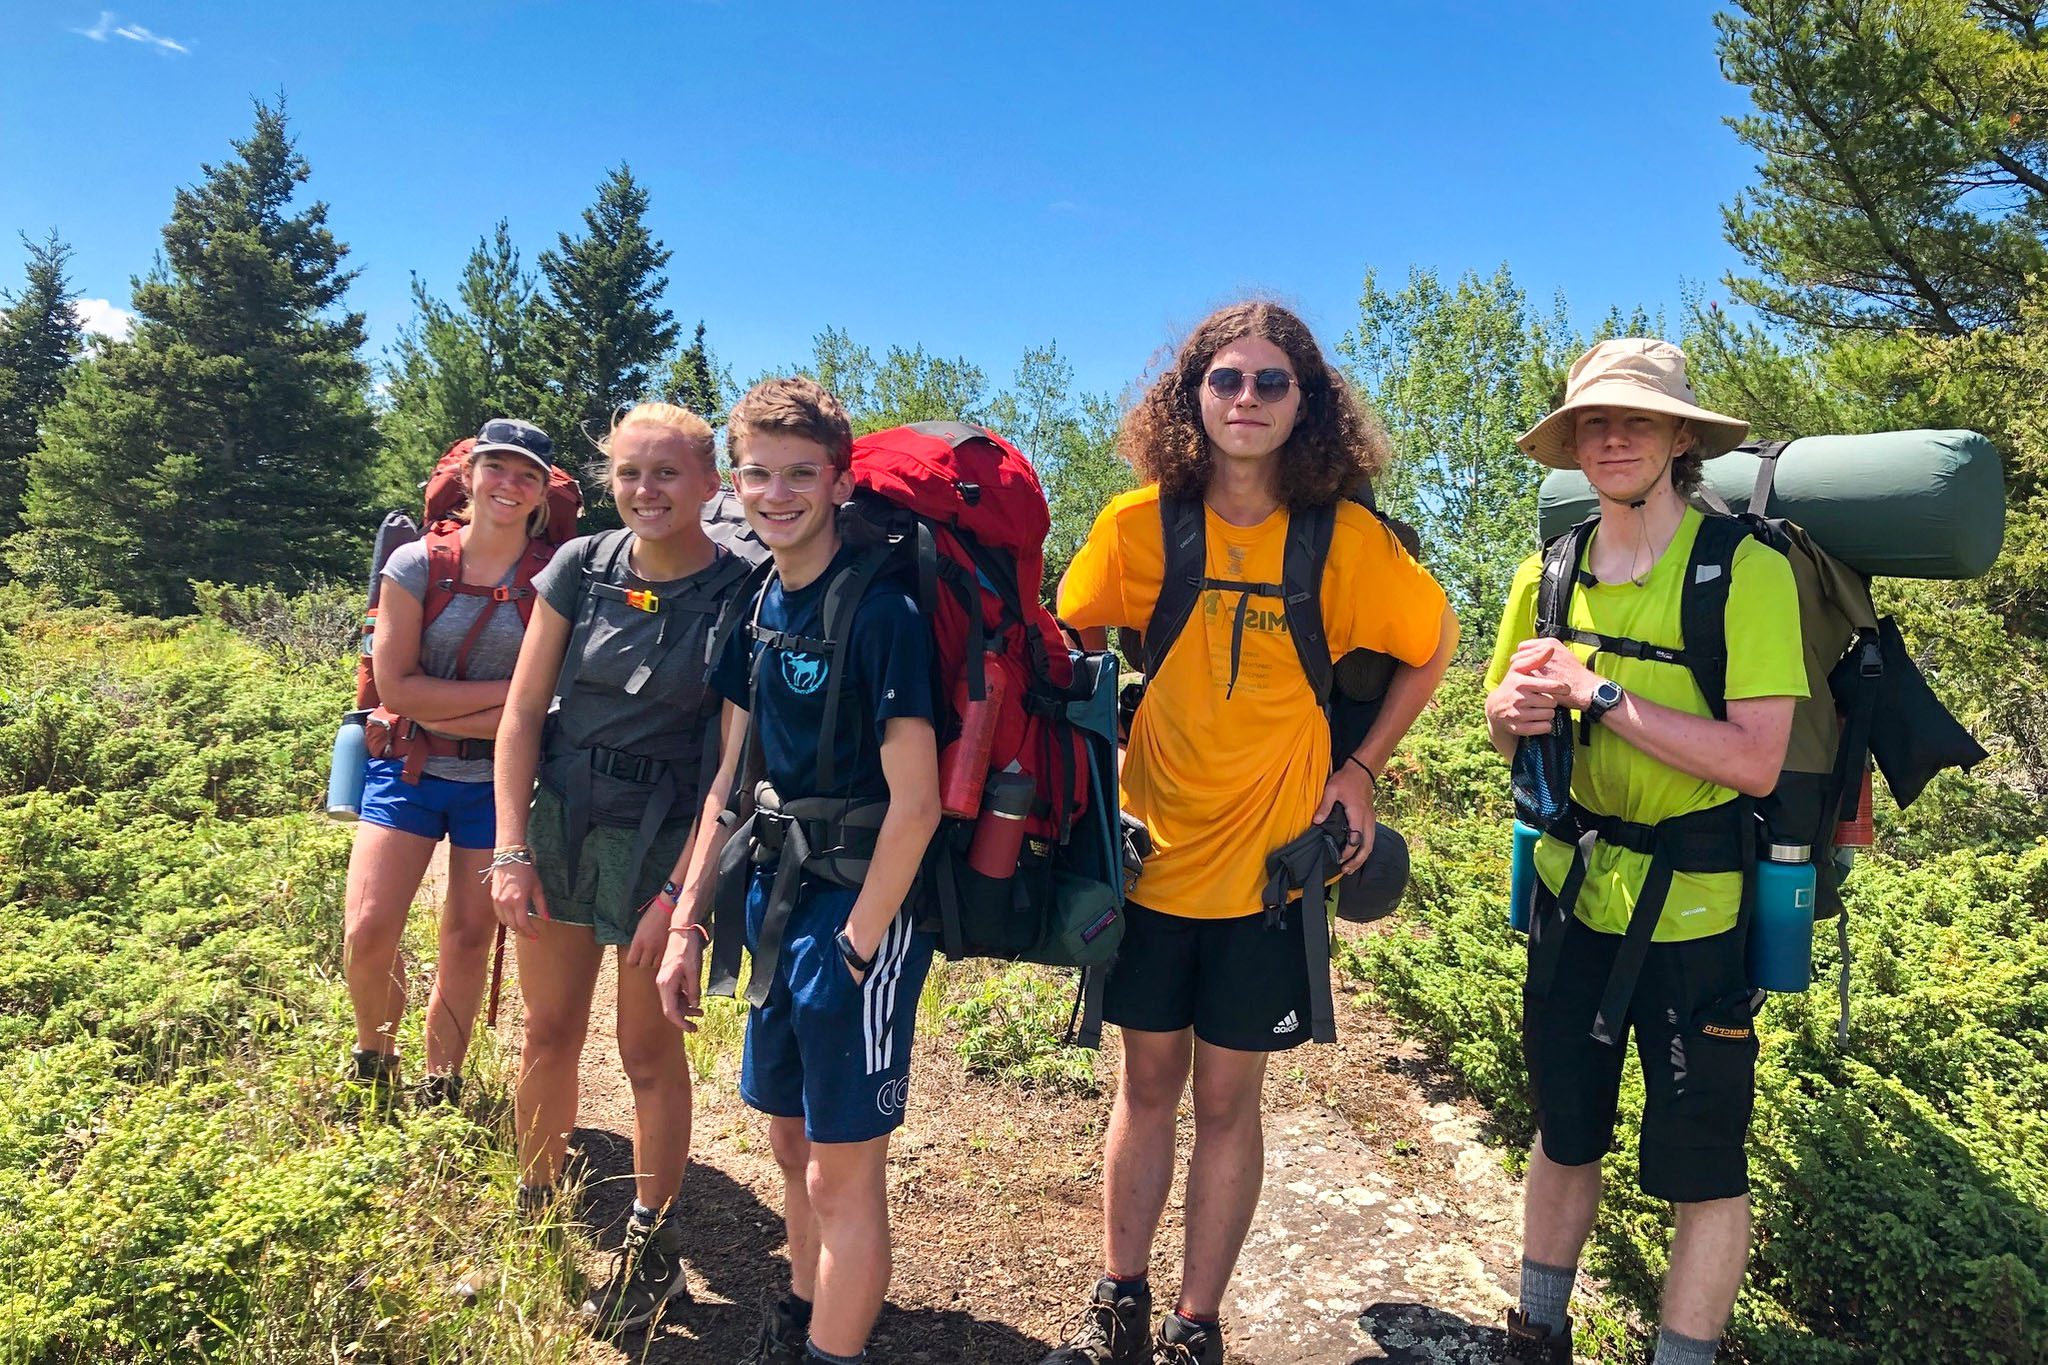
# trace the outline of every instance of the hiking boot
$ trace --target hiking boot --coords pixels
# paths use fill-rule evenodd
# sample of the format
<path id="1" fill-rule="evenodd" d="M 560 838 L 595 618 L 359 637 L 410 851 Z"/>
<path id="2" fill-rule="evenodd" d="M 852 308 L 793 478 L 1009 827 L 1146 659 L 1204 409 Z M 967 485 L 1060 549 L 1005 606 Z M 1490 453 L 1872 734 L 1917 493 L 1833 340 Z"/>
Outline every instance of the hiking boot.
<path id="1" fill-rule="evenodd" d="M 1151 1365 L 1222 1365 L 1225 1359 L 1222 1333 L 1218 1324 L 1194 1324 L 1174 1313 L 1169 1313 L 1161 1322 L 1152 1347 Z"/>
<path id="2" fill-rule="evenodd" d="M 459 1107 L 462 1078 L 459 1073 L 441 1074 L 429 1073 L 416 1083 L 411 1092 L 414 1108 L 424 1110 L 440 1106 Z"/>
<path id="3" fill-rule="evenodd" d="M 1106 1276 L 1098 1280 L 1078 1328 L 1063 1344 L 1042 1359 L 1039 1365 L 1146 1365 L 1151 1312 L 1150 1288 L 1120 1291 L 1116 1280 Z"/>
<path id="4" fill-rule="evenodd" d="M 372 1049 L 354 1049 L 351 1054 L 351 1064 L 344 1080 L 345 1087 L 354 1087 L 347 1091 L 347 1103 L 371 1113 L 389 1110 L 393 1103 L 399 1076 L 399 1059 L 397 1055 Z"/>
<path id="5" fill-rule="evenodd" d="M 1569 1321 L 1560 1333 L 1549 1327 L 1533 1323 L 1517 1308 L 1507 1312 L 1506 1349 L 1502 1358 L 1506 1365 L 1572 1365 L 1572 1335 Z"/>
<path id="6" fill-rule="evenodd" d="M 772 1303 L 763 1318 L 759 1333 L 749 1354 L 742 1358 L 741 1365 L 804 1365 L 808 1358 L 807 1339 L 809 1330 L 792 1312 L 787 1299 Z"/>
<path id="7" fill-rule="evenodd" d="M 611 1336 L 646 1324 L 653 1320 L 670 1298 L 680 1297 L 687 1301 L 689 1296 L 679 1242 L 679 1229 L 666 1219 L 657 1224 L 629 1217 L 623 1242 L 615 1255 L 613 1271 L 607 1283 L 588 1297 L 581 1307 L 581 1314 L 594 1332 Z"/>

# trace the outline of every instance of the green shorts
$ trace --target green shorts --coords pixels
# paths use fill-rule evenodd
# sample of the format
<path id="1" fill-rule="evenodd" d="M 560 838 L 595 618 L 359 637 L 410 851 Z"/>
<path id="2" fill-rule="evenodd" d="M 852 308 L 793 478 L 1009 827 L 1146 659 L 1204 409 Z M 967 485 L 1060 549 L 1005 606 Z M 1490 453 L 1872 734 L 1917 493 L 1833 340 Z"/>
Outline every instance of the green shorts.
<path id="1" fill-rule="evenodd" d="M 537 786 L 529 820 L 528 840 L 550 917 L 559 922 L 591 926 L 600 945 L 624 945 L 630 942 L 638 925 L 640 909 L 659 892 L 682 853 L 694 828 L 694 820 L 672 820 L 662 825 L 636 877 L 630 877 L 628 865 L 638 832 L 632 828 L 592 823 L 582 847 L 575 888 L 567 884 L 567 816 L 563 801 L 544 786 Z"/>

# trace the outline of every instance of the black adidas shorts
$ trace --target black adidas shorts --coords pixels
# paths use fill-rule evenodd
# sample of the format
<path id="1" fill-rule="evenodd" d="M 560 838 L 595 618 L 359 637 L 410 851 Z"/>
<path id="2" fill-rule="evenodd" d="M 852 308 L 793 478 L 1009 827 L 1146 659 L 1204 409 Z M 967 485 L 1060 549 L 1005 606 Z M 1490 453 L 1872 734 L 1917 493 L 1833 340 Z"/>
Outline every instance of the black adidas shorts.
<path id="1" fill-rule="evenodd" d="M 1651 944 L 1627 1016 L 1644 1076 L 1645 1100 L 1639 1146 L 1640 1188 L 1651 1197 L 1686 1204 L 1747 1194 L 1746 1138 L 1753 1105 L 1756 1047 L 1741 933 L 1731 931 L 1705 939 Z M 1524 991 L 1523 1042 L 1544 1153 L 1558 1164 L 1575 1167 L 1599 1160 L 1611 1147 L 1625 1056 L 1626 1030 L 1619 1046 L 1602 1045 L 1589 1034 L 1620 938 L 1551 912 L 1531 948 L 1531 981 L 1551 972 L 1547 992 Z"/>
<path id="2" fill-rule="evenodd" d="M 1262 912 L 1231 919 L 1196 919 L 1167 914 L 1129 902 L 1125 935 L 1104 992 L 1104 1020 L 1120 1027 L 1151 1032 L 1174 1032 L 1192 1027 L 1197 1039 L 1214 1046 L 1252 1053 L 1287 1050 L 1310 1039 L 1309 992 L 1298 902 L 1277 926 L 1269 927 Z"/>

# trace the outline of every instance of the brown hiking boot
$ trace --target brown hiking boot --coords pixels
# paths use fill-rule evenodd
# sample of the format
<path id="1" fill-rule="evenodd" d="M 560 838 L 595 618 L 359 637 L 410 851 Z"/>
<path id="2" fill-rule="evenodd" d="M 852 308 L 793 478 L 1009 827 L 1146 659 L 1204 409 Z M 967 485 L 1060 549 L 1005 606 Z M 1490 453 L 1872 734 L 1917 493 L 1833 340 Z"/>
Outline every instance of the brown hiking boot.
<path id="1" fill-rule="evenodd" d="M 1097 1282 L 1078 1327 L 1064 1343 L 1042 1359 L 1039 1365 L 1147 1365 L 1151 1311 L 1150 1288 L 1120 1291 L 1116 1280 L 1106 1276 Z"/>
<path id="2" fill-rule="evenodd" d="M 1152 1348 L 1151 1365 L 1223 1365 L 1225 1356 L 1220 1324 L 1194 1324 L 1183 1318 L 1177 1313 L 1169 1313 L 1160 1323 Z"/>
<path id="3" fill-rule="evenodd" d="M 1572 1332 L 1568 1321 L 1561 1332 L 1533 1323 L 1518 1309 L 1510 1309 L 1507 1314 L 1506 1349 L 1502 1359 L 1505 1365 L 1572 1365 Z"/>

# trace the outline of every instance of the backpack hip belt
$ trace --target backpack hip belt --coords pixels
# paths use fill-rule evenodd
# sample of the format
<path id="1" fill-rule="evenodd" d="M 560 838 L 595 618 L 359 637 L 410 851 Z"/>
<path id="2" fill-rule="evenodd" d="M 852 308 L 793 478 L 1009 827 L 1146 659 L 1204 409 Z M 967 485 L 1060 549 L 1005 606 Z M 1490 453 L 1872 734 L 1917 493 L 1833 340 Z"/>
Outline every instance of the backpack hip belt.
<path id="1" fill-rule="evenodd" d="M 751 1006 L 764 1004 L 772 985 L 787 925 L 800 895 L 802 878 L 809 875 L 843 888 L 856 889 L 863 884 L 889 803 L 826 797 L 784 798 L 765 780 L 754 788 L 751 813 L 737 826 L 721 854 L 714 911 L 709 994 L 734 996 L 744 941 L 745 897 L 754 868 L 774 868 L 745 998 Z"/>
<path id="2" fill-rule="evenodd" d="M 581 850 L 595 820 L 594 778 L 599 774 L 647 789 L 627 870 L 629 887 L 636 883 L 660 830 L 676 809 L 681 793 L 673 762 L 600 746 L 563 750 L 544 759 L 540 773 L 541 781 L 563 801 L 566 826 L 565 853 L 565 879 L 572 893 L 578 882 Z"/>
<path id="3" fill-rule="evenodd" d="M 401 780 L 410 785 L 418 785 L 427 758 L 450 758 L 468 760 L 488 760 L 494 756 L 494 741 L 489 739 L 449 737 L 431 733 L 414 721 L 379 705 L 365 722 L 365 743 L 370 756 L 381 759 L 402 758 Z"/>
<path id="4" fill-rule="evenodd" d="M 1743 903 L 1738 915 L 1737 933 L 1747 931 L 1749 889 L 1754 881 L 1757 836 L 1754 798 L 1739 795 L 1724 803 L 1650 824 L 1599 814 L 1573 800 L 1565 816 L 1552 823 L 1545 833 L 1574 846 L 1574 859 L 1549 913 L 1531 924 L 1530 991 L 1547 994 L 1556 966 L 1556 955 L 1535 952 L 1546 931 L 1557 933 L 1572 914 L 1586 876 L 1594 842 L 1605 842 L 1646 856 L 1651 860 L 1589 1032 L 1601 1044 L 1616 1045 L 1675 872 L 1698 873 L 1741 872 L 1744 882 Z"/>

